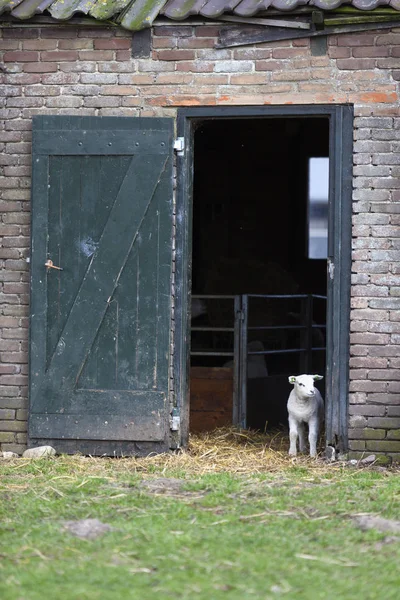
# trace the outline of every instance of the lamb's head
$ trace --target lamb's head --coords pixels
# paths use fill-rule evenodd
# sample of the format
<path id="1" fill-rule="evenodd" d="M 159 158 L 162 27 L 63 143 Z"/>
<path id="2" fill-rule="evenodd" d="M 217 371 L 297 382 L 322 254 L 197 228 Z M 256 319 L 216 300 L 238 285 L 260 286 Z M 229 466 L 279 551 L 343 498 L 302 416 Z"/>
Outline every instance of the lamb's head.
<path id="1" fill-rule="evenodd" d="M 319 375 L 310 375 L 304 374 L 297 376 L 289 376 L 289 382 L 293 384 L 295 388 L 296 394 L 299 398 L 304 398 L 304 399 L 312 397 L 315 395 L 314 381 L 317 381 L 323 379 L 323 376 Z"/>

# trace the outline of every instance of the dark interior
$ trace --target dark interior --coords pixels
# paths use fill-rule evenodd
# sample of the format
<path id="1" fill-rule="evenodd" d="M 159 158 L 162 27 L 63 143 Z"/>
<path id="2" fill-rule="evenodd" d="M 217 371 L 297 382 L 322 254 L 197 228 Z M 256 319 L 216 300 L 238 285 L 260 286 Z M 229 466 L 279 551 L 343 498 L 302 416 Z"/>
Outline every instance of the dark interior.
<path id="1" fill-rule="evenodd" d="M 253 294 L 276 295 L 316 295 L 325 297 L 327 292 L 326 258 L 309 258 L 309 158 L 329 156 L 329 121 L 326 117 L 298 118 L 217 119 L 200 122 L 194 136 L 194 158 L 192 284 L 192 295 L 228 295 Z M 286 401 L 291 388 L 287 376 L 307 372 L 325 374 L 325 351 L 308 352 L 306 361 L 304 352 L 286 352 L 304 347 L 305 330 L 295 327 L 304 325 L 307 313 L 314 324 L 312 332 L 312 347 L 325 347 L 326 301 L 322 298 L 249 298 L 248 316 L 249 320 L 248 342 L 260 342 L 264 351 L 278 353 L 257 355 L 257 360 L 265 361 L 267 375 L 249 377 L 247 381 L 247 426 L 261 430 L 287 424 Z M 229 354 L 233 349 L 233 332 L 192 331 L 192 347 L 191 366 L 217 368 L 231 365 Z M 233 299 L 204 299 L 204 313 L 192 319 L 192 326 L 233 328 Z M 225 353 L 221 356 L 200 355 L 203 350 Z M 215 401 L 215 395 L 202 403 Z M 262 325 L 264 329 L 251 329 Z"/>

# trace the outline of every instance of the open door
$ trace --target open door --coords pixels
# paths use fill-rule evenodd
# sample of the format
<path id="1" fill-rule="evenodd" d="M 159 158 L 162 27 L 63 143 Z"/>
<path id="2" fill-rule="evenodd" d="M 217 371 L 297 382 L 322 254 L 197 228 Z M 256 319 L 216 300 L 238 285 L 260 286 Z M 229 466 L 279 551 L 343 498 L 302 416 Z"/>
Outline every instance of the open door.
<path id="1" fill-rule="evenodd" d="M 33 124 L 33 170 L 32 219 L 29 437 L 31 444 L 51 443 L 58 451 L 97 454 L 140 454 L 168 449 L 169 445 L 169 421 L 168 378 L 171 321 L 173 120 L 169 119 L 66 117 L 35 117 Z"/>
<path id="2" fill-rule="evenodd" d="M 238 316 L 243 322 L 243 299 L 249 299 L 252 305 L 262 302 L 263 307 L 250 306 L 248 327 L 241 327 L 248 335 L 241 338 L 242 357 L 246 351 L 248 368 L 252 357 L 253 377 L 242 369 L 240 378 L 234 379 L 234 369 L 230 369 L 230 381 L 240 389 L 236 396 L 229 387 L 231 422 L 259 429 L 281 423 L 287 418 L 286 404 L 290 389 L 288 375 L 309 370 L 324 374 L 326 410 L 326 443 L 342 454 L 347 448 L 351 247 L 351 216 L 353 110 L 350 105 L 313 105 L 181 108 L 178 112 L 177 131 L 186 149 L 177 159 L 177 221 L 181 226 L 177 231 L 177 280 L 180 284 L 175 305 L 175 373 L 177 404 L 181 406 L 183 441 L 193 421 L 192 367 L 217 370 L 207 390 L 207 405 L 196 397 L 195 410 L 220 411 L 222 384 L 215 395 L 215 381 L 229 364 L 226 354 L 233 349 L 234 317 L 220 307 L 218 313 L 208 300 L 223 297 L 242 298 L 242 310 Z M 311 159 L 330 165 L 323 179 L 327 192 L 323 198 L 311 193 Z M 192 323 L 187 316 L 193 306 L 191 295 L 207 302 L 205 314 L 210 322 Z M 201 355 L 211 358 L 210 343 L 198 340 L 211 329 L 223 333 L 223 340 L 212 340 L 213 365 L 195 363 Z M 293 302 L 312 301 L 316 312 Z M 272 397 L 280 403 L 275 409 L 267 400 Z M 224 404 L 224 418 L 229 413 Z M 201 379 L 201 391 L 206 387 Z"/>

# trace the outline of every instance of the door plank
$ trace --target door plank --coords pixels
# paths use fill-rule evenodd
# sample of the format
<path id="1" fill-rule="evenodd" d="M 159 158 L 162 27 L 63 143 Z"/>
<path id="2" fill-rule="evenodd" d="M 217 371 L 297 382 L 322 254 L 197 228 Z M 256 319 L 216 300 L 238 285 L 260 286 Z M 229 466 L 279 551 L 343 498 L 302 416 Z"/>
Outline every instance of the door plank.
<path id="1" fill-rule="evenodd" d="M 110 213 L 97 249 L 93 256 L 53 355 L 47 372 L 32 403 L 32 412 L 53 412 L 64 407 L 59 404 L 65 402 L 65 391 L 72 390 L 95 338 L 120 277 L 123 268 L 154 194 L 155 188 L 168 159 L 164 155 L 151 156 L 153 169 L 157 165 L 158 178 L 152 177 L 152 191 L 149 196 L 148 165 L 149 157 L 141 155 L 133 158 Z M 53 405 L 50 411 L 46 399 L 49 393 L 53 394 Z M 64 264 L 62 273 L 70 271 L 68 265 Z M 136 190 L 134 203 L 132 203 L 132 189 Z M 134 231 L 135 237 L 129 234 Z"/>
<path id="2" fill-rule="evenodd" d="M 36 415 L 31 415 L 31 426 L 33 434 L 40 431 L 43 438 L 47 432 L 54 438 L 71 439 L 83 437 L 84 439 L 105 440 L 110 439 L 144 441 L 162 441 L 165 436 L 165 409 L 164 404 L 160 410 L 155 411 L 150 415 L 136 415 L 131 419 L 127 419 L 125 415 L 95 414 L 91 415 L 90 424 L 83 415 L 66 415 L 62 414 Z M 152 403 L 155 398 L 148 398 Z"/>
<path id="3" fill-rule="evenodd" d="M 37 154 L 58 155 L 62 147 L 62 155 L 82 156 L 111 155 L 123 155 L 148 154 L 154 155 L 159 154 L 165 155 L 166 151 L 165 132 L 154 130 L 144 130 L 135 132 L 119 130 L 118 131 L 84 130 L 72 131 L 68 129 L 64 131 L 55 131 L 50 138 L 46 131 L 37 131 L 36 136 L 35 149 Z"/>

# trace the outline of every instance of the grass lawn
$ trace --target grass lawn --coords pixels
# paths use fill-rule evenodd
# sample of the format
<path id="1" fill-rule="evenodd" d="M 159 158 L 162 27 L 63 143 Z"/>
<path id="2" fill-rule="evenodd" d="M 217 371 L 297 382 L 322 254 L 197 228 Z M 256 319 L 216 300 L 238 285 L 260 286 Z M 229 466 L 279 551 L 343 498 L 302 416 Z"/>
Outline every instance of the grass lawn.
<path id="1" fill-rule="evenodd" d="M 357 515 L 379 516 L 396 521 L 400 520 L 400 470 L 379 467 L 357 468 L 303 458 L 289 459 L 283 451 L 270 449 L 260 435 L 256 440 L 231 434 L 218 441 L 207 439 L 200 448 L 193 443 L 190 452 L 139 459 L 117 459 L 64 456 L 37 460 L 18 459 L 0 462 L 0 600 L 71 600 L 268 599 L 283 598 L 300 600 L 395 599 L 400 598 L 400 532 L 382 532 L 375 528 L 364 530 L 357 523 Z M 94 539 L 78 537 L 68 529 L 70 521 L 97 519 L 111 528 Z"/>

